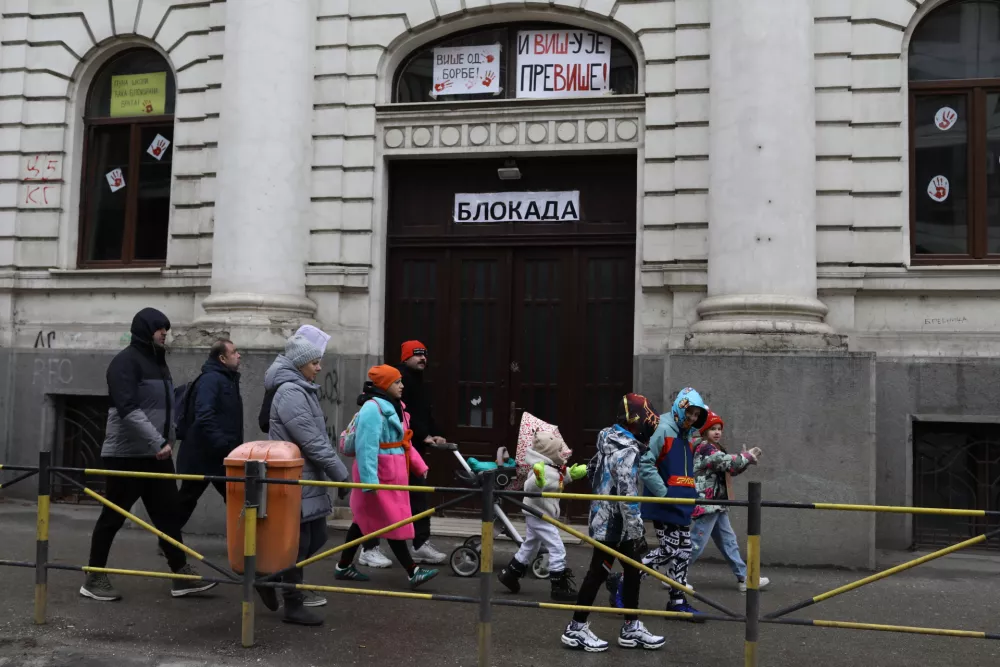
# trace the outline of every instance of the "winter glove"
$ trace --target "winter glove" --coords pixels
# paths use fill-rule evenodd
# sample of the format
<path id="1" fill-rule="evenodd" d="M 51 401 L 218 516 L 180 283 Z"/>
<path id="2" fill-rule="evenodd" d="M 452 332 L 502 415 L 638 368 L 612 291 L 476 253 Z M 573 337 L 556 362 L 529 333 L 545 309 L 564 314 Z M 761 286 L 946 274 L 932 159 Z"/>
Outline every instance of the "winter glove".
<path id="1" fill-rule="evenodd" d="M 342 500 L 348 496 L 351 490 L 352 489 L 346 488 L 338 488 L 338 493 L 337 491 L 338 499 Z"/>
<path id="2" fill-rule="evenodd" d="M 536 485 L 540 488 L 544 488 L 545 484 L 545 466 L 543 462 L 538 462 L 533 465 L 532 469 L 534 473 Z"/>
<path id="3" fill-rule="evenodd" d="M 576 481 L 586 476 L 588 472 L 588 467 L 583 464 L 578 464 L 570 467 L 569 472 L 571 480 Z"/>

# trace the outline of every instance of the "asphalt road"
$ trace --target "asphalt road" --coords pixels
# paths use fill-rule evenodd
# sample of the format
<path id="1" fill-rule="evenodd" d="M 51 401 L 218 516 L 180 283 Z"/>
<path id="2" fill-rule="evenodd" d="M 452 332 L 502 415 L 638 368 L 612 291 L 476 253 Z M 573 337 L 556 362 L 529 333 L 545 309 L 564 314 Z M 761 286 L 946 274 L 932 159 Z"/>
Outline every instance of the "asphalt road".
<path id="1" fill-rule="evenodd" d="M 476 665 L 476 606 L 332 594 L 329 606 L 320 609 L 327 623 L 318 629 L 290 627 L 258 605 L 256 648 L 240 647 L 240 589 L 222 586 L 198 598 L 171 599 L 168 582 L 128 577 L 113 579 L 126 599 L 118 603 L 99 603 L 78 597 L 81 574 L 51 571 L 48 626 L 32 626 L 33 570 L 0 568 L 0 667 L 191 667 L 349 665 Z M 959 560 L 915 570 L 863 588 L 798 613 L 796 617 L 912 625 L 1000 632 L 997 614 L 1000 597 L 1000 559 Z M 713 622 L 702 625 L 648 618 L 646 624 L 669 639 L 666 647 L 658 652 L 626 651 L 615 646 L 601 656 L 564 650 L 558 638 L 569 616 L 565 612 L 495 607 L 493 664 L 509 666 L 581 667 L 627 660 L 630 667 L 673 665 L 742 665 L 743 625 Z M 760 642 L 761 666 L 865 666 L 1000 665 L 1000 642 L 871 632 L 764 625 Z M 811 569 L 763 569 L 774 583 L 762 596 L 765 612 L 858 579 L 865 573 Z M 53 562 L 84 564 L 94 515 L 91 508 L 57 508 L 52 520 L 51 551 Z M 0 559 L 33 560 L 34 550 L 32 507 L 0 501 Z M 164 570 L 153 538 L 140 530 L 123 530 L 114 546 L 110 566 Z M 692 570 L 692 583 L 702 592 L 737 610 L 745 603 L 725 565 L 703 561 Z M 456 578 L 445 570 L 424 591 L 476 596 L 477 580 Z M 405 590 L 402 570 L 373 571 L 370 588 Z M 187 541 L 207 556 L 225 563 L 225 547 L 221 538 L 194 538 Z M 644 582 L 641 606 L 662 609 L 668 597 L 656 582 Z M 593 616 L 593 627 L 600 636 L 613 641 L 621 620 L 608 616 Z M 307 582 L 333 585 L 332 564 L 319 563 L 307 572 Z M 547 583 L 527 579 L 521 597 L 547 600 Z M 570 560 L 580 581 L 590 551 L 581 547 L 570 547 Z M 513 553 L 509 543 L 499 543 L 497 559 L 500 565 Z M 329 544 L 337 544 L 344 538 L 338 533 Z"/>

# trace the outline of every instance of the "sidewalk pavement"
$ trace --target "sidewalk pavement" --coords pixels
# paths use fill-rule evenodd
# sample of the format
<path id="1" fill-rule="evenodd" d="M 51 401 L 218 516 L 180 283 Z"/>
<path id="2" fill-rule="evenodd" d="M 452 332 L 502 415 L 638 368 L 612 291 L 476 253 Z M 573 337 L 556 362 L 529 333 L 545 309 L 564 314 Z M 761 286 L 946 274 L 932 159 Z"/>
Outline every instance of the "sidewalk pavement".
<path id="1" fill-rule="evenodd" d="M 82 574 L 50 570 L 48 626 L 32 625 L 33 570 L 3 567 L 0 571 L 4 594 L 0 599 L 0 667 L 215 667 L 341 665 L 476 665 L 476 607 L 471 605 L 330 594 L 330 604 L 319 610 L 327 624 L 315 629 L 288 626 L 257 604 L 256 648 L 240 647 L 240 588 L 221 586 L 198 598 L 172 599 L 167 581 L 115 576 L 113 580 L 126 599 L 118 603 L 99 603 L 78 597 Z M 800 611 L 794 617 L 828 619 L 1000 632 L 995 603 L 1000 597 L 1000 558 L 974 555 L 944 559 Z M 713 622 L 702 625 L 646 617 L 646 625 L 667 637 L 668 645 L 659 652 L 626 652 L 614 645 L 604 657 L 563 649 L 558 638 L 570 615 L 565 612 L 494 607 L 493 665 L 575 667 L 628 660 L 629 667 L 673 665 L 742 665 L 743 625 Z M 1000 642 L 858 631 L 762 625 L 759 648 L 760 664 L 774 667 L 817 665 L 825 667 L 967 665 L 1000 664 Z M 861 578 L 865 573 L 818 569 L 764 568 L 773 583 L 761 597 L 766 612 Z M 54 506 L 49 547 L 54 563 L 85 564 L 96 511 L 94 507 Z M 34 506 L 26 503 L 0 501 L 0 559 L 34 560 Z M 122 530 L 112 552 L 110 566 L 164 571 L 153 537 L 141 530 Z M 746 604 L 725 564 L 698 562 L 691 572 L 692 583 L 699 591 L 738 611 Z M 439 577 L 426 585 L 422 592 L 476 596 L 479 581 L 454 577 L 445 565 Z M 372 572 L 371 588 L 406 590 L 403 573 L 397 564 L 392 569 Z M 222 539 L 194 537 L 188 543 L 209 558 L 226 563 L 225 545 Z M 643 584 L 641 607 L 662 608 L 668 596 L 655 581 Z M 593 630 L 613 642 L 621 620 L 594 614 Z M 307 570 L 307 582 L 334 585 L 332 565 L 320 562 Z M 591 551 L 571 545 L 568 558 L 580 583 Z M 528 578 L 519 598 L 547 601 L 548 584 Z M 498 570 L 512 556 L 512 544 L 500 541 L 496 558 Z M 438 545 L 449 550 L 460 542 L 443 538 Z M 603 593 L 596 603 L 607 604 Z M 329 544 L 343 540 L 339 533 Z"/>

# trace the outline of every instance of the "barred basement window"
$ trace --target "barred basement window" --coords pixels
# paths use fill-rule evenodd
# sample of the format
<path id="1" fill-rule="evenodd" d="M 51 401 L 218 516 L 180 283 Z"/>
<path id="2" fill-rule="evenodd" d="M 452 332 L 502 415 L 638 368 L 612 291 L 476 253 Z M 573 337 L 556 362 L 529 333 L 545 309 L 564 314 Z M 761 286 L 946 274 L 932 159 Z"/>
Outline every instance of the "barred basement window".
<path id="1" fill-rule="evenodd" d="M 78 262 L 81 267 L 162 266 L 166 259 L 170 205 L 174 111 L 176 90 L 172 71 L 165 59 L 154 50 L 142 48 L 123 52 L 106 64 L 94 79 L 86 102 L 85 133 L 80 222 L 81 226 Z"/>

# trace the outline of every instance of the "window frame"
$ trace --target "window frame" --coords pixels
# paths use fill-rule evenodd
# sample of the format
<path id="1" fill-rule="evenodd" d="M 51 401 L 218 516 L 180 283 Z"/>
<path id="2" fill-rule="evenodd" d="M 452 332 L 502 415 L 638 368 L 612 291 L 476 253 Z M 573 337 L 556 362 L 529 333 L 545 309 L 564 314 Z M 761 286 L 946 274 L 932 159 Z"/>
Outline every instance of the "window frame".
<path id="1" fill-rule="evenodd" d="M 175 129 L 176 112 L 150 116 L 110 117 L 91 115 L 92 100 L 97 83 L 109 68 L 121 59 L 133 53 L 152 51 L 163 60 L 168 76 L 174 80 L 174 102 L 176 106 L 176 76 L 167 59 L 157 51 L 148 47 L 137 47 L 117 53 L 100 68 L 91 81 L 84 100 L 83 135 L 79 213 L 79 228 L 77 250 L 77 267 L 83 269 L 131 268 L 157 268 L 166 266 L 166 252 L 163 259 L 135 259 L 135 246 L 139 188 L 138 177 L 142 153 L 141 138 L 142 128 L 151 125 L 169 125 Z M 123 226 L 121 259 L 112 260 L 97 260 L 87 259 L 87 253 L 96 222 L 90 208 L 92 193 L 88 191 L 89 184 L 95 181 L 97 164 L 92 159 L 91 150 L 94 131 L 107 126 L 129 127 L 129 158 L 125 184 L 136 183 L 136 187 L 128 187 Z M 171 187 L 174 179 L 173 171 L 171 171 Z M 169 229 L 167 248 L 169 253 Z"/>
<path id="2" fill-rule="evenodd" d="M 406 56 L 395 69 L 392 76 L 392 87 L 390 93 L 391 105 L 444 105 L 462 102 L 484 104 L 508 102 L 523 103 L 536 103 L 543 102 L 554 103 L 571 101 L 604 100 L 640 94 L 638 58 L 632 48 L 625 42 L 614 35 L 597 27 L 587 27 L 538 19 L 534 20 L 490 23 L 463 30 L 450 33 L 420 46 Z M 540 29 L 572 29 L 596 33 L 610 37 L 613 46 L 617 43 L 630 57 L 635 74 L 635 91 L 631 93 L 618 93 L 608 96 L 586 96 L 559 98 L 519 98 L 514 94 L 508 95 L 503 93 L 494 97 L 479 99 L 456 99 L 401 102 L 398 98 L 400 81 L 404 73 L 417 58 L 426 52 L 451 40 L 482 32 L 502 29 L 507 31 L 507 40 L 502 46 L 503 50 L 502 56 L 506 69 L 505 76 L 501 83 L 503 92 L 516 91 L 517 75 L 517 32 L 521 30 Z"/>
<path id="3" fill-rule="evenodd" d="M 987 156 L 986 96 L 992 92 L 1000 93 L 1000 78 L 985 79 L 974 79 L 914 81 L 909 82 L 908 116 L 909 120 L 910 220 L 910 257 L 912 265 L 945 265 L 1000 264 L 1000 253 L 988 254 L 987 172 L 985 168 Z M 938 95 L 955 95 L 966 94 L 969 133 L 968 142 L 968 200 L 970 204 L 967 218 L 968 252 L 964 254 L 920 254 L 916 253 L 917 235 L 917 198 L 923 190 L 923 185 L 917 183 L 916 136 L 916 102 L 918 97 Z"/>

